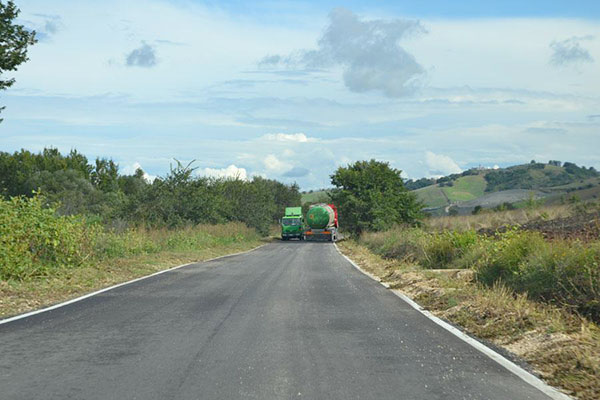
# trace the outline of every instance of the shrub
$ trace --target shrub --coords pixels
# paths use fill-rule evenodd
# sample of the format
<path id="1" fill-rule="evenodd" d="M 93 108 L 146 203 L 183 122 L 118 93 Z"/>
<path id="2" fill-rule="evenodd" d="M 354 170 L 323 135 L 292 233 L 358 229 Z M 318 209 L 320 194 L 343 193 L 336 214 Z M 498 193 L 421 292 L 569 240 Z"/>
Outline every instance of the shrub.
<path id="1" fill-rule="evenodd" d="M 466 231 L 462 232 L 456 231 L 445 231 L 441 233 L 431 235 L 430 239 L 425 246 L 425 257 L 421 265 L 426 268 L 450 268 L 455 267 L 454 263 L 468 253 L 471 248 L 478 240 L 476 231 Z"/>
<path id="2" fill-rule="evenodd" d="M 502 234 L 495 240 L 490 240 L 485 247 L 487 251 L 487 257 L 481 259 L 477 266 L 477 272 L 479 280 L 486 284 L 491 285 L 500 280 L 512 286 L 513 283 L 518 279 L 522 265 L 526 261 L 528 256 L 539 249 L 540 247 L 545 245 L 544 239 L 540 234 L 532 232 L 520 232 L 517 230 L 510 230 Z"/>
<path id="3" fill-rule="evenodd" d="M 17 278 L 22 279 L 33 276 L 46 274 L 49 269 L 58 267 L 78 265 L 89 256 L 93 249 L 89 244 L 94 242 L 100 233 L 99 228 L 95 225 L 88 225 L 82 217 L 63 217 L 57 216 L 53 208 L 43 208 L 43 198 L 39 197 L 30 198 L 16 197 L 8 201 L 0 200 L 0 278 L 5 279 Z"/>
<path id="4" fill-rule="evenodd" d="M 386 258 L 392 258 L 402 260 L 403 262 L 418 263 L 425 259 L 425 248 L 426 244 L 430 239 L 430 235 L 418 228 L 404 228 L 398 227 L 387 231 L 375 233 L 373 232 L 363 234 L 359 240 L 374 252 Z"/>
<path id="5" fill-rule="evenodd" d="M 511 285 L 515 290 L 528 293 L 530 297 L 566 305 L 596 320 L 600 320 L 600 243 L 594 243 L 588 246 L 580 242 L 558 242 L 539 247 L 522 266 L 518 279 L 514 280 Z"/>

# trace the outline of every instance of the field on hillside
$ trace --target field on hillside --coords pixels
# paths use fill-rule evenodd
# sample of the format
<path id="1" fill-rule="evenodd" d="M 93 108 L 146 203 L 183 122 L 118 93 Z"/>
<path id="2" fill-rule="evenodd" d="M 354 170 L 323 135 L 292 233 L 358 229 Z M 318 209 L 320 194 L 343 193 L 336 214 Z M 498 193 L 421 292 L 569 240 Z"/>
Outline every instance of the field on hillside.
<path id="1" fill-rule="evenodd" d="M 474 175 L 457 178 L 454 182 L 452 186 L 447 186 L 433 185 L 414 191 L 418 198 L 429 207 L 441 207 L 449 205 L 453 203 L 472 200 L 484 195 L 486 184 L 485 180 L 482 175 Z"/>
<path id="2" fill-rule="evenodd" d="M 555 164 L 531 163 L 500 169 L 489 170 L 469 170 L 462 173 L 436 179 L 424 179 L 410 182 L 413 186 L 420 184 L 434 182 L 428 186 L 419 188 L 413 191 L 425 205 L 429 214 L 436 215 L 447 215 L 450 211 L 464 215 L 470 214 L 477 207 L 491 209 L 499 206 L 504 207 L 509 203 L 516 207 L 522 207 L 533 198 L 547 205 L 556 205 L 591 200 L 600 199 L 600 176 L 594 168 L 581 167 L 569 162 Z M 452 205 L 452 211 L 447 207 Z"/>

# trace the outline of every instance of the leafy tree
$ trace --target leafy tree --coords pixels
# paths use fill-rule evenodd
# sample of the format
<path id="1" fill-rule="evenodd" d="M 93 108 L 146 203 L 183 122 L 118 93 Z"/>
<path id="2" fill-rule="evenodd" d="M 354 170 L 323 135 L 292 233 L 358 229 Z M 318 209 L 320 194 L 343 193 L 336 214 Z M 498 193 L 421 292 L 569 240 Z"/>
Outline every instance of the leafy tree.
<path id="1" fill-rule="evenodd" d="M 473 215 L 477 215 L 481 213 L 483 211 L 483 207 L 480 205 L 476 205 L 478 206 L 475 206 L 472 212 Z"/>
<path id="2" fill-rule="evenodd" d="M 6 3 L 0 2 L 0 77 L 7 71 L 15 71 L 19 65 L 28 60 L 27 53 L 28 46 L 35 43 L 35 32 L 30 32 L 23 26 L 14 23 L 20 12 L 12 0 Z M 0 78 L 0 90 L 5 90 L 14 84 L 14 78 L 8 79 L 4 79 Z M 5 107 L 0 107 L 1 111 Z"/>
<path id="3" fill-rule="evenodd" d="M 339 167 L 331 177 L 331 182 L 336 187 L 331 194 L 332 201 L 337 205 L 339 211 L 340 225 L 355 235 L 367 230 L 384 230 L 401 223 L 416 224 L 422 216 L 421 211 L 423 206 L 417 199 L 415 194 L 406 190 L 401 177 L 401 171 L 390 167 L 389 163 L 372 160 L 368 161 L 359 161 L 346 167 Z"/>
<path id="4" fill-rule="evenodd" d="M 74 150 L 63 156 L 57 149 L 49 148 L 37 154 L 24 150 L 11 154 L 0 152 L 0 195 L 8 198 L 18 196 L 32 197 L 34 192 L 41 191 L 48 205 L 52 205 L 59 214 L 66 215 L 81 214 L 115 228 L 125 228 L 128 224 L 173 227 L 184 225 L 238 221 L 267 234 L 271 223 L 281 217 L 284 207 L 301 203 L 297 184 L 287 185 L 274 180 L 259 178 L 249 181 L 238 179 L 214 179 L 195 176 L 192 163 L 185 165 L 178 162 L 165 177 L 158 178 L 151 184 L 144 179 L 144 173 L 140 168 L 132 175 L 118 175 L 118 164 L 108 159 L 98 159 L 92 164 L 81 154 Z"/>
<path id="5" fill-rule="evenodd" d="M 113 192 L 118 190 L 118 165 L 112 160 L 97 158 L 95 163 L 95 167 L 91 174 L 92 183 L 101 190 L 105 192 Z"/>
<path id="6" fill-rule="evenodd" d="M 414 190 L 432 185 L 436 184 L 436 179 L 432 178 L 421 178 L 417 180 L 416 181 L 411 179 L 407 180 L 405 183 L 405 187 L 409 190 Z"/>

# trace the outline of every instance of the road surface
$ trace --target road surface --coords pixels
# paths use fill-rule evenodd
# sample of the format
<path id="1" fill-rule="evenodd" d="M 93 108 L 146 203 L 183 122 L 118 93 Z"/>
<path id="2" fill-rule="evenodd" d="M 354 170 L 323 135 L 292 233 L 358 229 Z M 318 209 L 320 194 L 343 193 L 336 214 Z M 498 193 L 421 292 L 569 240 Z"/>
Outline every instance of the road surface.
<path id="1" fill-rule="evenodd" d="M 0 325 L 0 399 L 11 399 L 352 399 L 499 399 L 548 399 L 545 395 L 467 344 L 432 322 L 379 284 L 360 273 L 328 243 L 279 242 L 267 245 L 253 252 L 189 266 L 114 289 L 64 307 Z"/>

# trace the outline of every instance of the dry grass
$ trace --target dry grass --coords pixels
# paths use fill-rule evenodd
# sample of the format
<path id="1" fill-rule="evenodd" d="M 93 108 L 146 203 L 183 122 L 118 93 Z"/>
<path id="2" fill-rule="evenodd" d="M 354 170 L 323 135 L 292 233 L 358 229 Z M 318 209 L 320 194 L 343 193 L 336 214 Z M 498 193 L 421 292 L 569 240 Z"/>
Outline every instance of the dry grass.
<path id="1" fill-rule="evenodd" d="M 209 246 L 193 250 L 177 251 L 167 251 L 109 260 L 76 268 L 65 268 L 50 276 L 26 281 L 6 281 L 0 280 L 0 318 L 18 314 L 48 306 L 110 286 L 182 264 L 200 261 L 224 255 L 252 249 L 265 242 L 257 238 L 252 239 L 233 242 L 214 243 Z M 206 226 L 201 229 L 218 237 L 226 234 L 220 230 L 227 228 L 218 226 Z M 147 233 L 157 238 L 167 238 L 170 233 L 155 230 Z"/>
<path id="2" fill-rule="evenodd" d="M 487 211 L 476 215 L 435 217 L 431 218 L 426 221 L 426 226 L 433 230 L 463 230 L 496 229 L 502 226 L 511 225 L 523 224 L 540 218 L 548 220 L 559 218 L 567 217 L 572 214 L 572 207 L 565 205 L 560 205 L 531 209 L 521 209 L 498 212 Z"/>
<path id="3" fill-rule="evenodd" d="M 529 300 L 526 295 L 516 295 L 506 287 L 498 286 L 490 288 L 474 283 L 469 271 L 435 270 L 423 270 L 413 265 L 383 258 L 373 254 L 367 248 L 352 241 L 346 241 L 339 244 L 340 249 L 365 270 L 388 283 L 393 290 L 399 290 L 415 300 L 438 316 L 462 327 L 473 336 L 488 340 L 528 362 L 539 376 L 549 383 L 582 400 L 600 399 L 600 327 L 558 308 Z"/>

